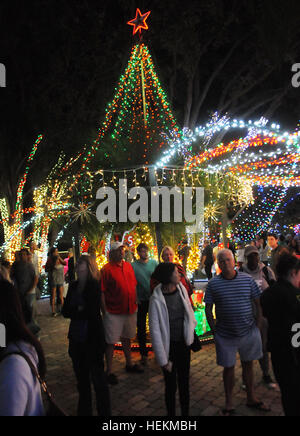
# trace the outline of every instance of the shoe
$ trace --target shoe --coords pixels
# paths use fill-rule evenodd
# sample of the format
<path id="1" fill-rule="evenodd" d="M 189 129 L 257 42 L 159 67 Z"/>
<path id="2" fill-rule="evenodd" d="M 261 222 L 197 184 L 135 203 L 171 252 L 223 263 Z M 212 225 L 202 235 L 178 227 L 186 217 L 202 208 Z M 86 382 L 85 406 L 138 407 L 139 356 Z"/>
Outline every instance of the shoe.
<path id="1" fill-rule="evenodd" d="M 263 376 L 263 383 L 266 384 L 269 389 L 275 389 L 277 388 L 277 384 L 275 383 L 274 382 L 270 376 Z"/>
<path id="2" fill-rule="evenodd" d="M 53 312 L 52 315 L 53 318 L 57 317 L 59 315 L 57 313 Z"/>
<path id="3" fill-rule="evenodd" d="M 235 412 L 235 409 L 222 409 L 222 410 L 220 414 L 220 415 L 226 417 L 224 416 L 232 417 L 230 416 L 234 416 Z"/>
<path id="4" fill-rule="evenodd" d="M 242 390 L 246 391 L 246 385 L 244 384 L 242 384 L 241 387 Z"/>
<path id="5" fill-rule="evenodd" d="M 57 307 L 57 311 L 58 315 L 62 315 L 62 311 L 63 305 L 58 305 Z"/>
<path id="6" fill-rule="evenodd" d="M 248 408 L 255 409 L 264 412 L 269 412 L 272 410 L 261 401 L 259 401 L 251 404 L 249 403 L 246 404 Z"/>
<path id="7" fill-rule="evenodd" d="M 125 368 L 126 372 L 133 373 L 144 373 L 144 371 L 139 365 L 135 364 L 131 366 L 129 366 L 125 365 L 127 366 Z"/>
<path id="8" fill-rule="evenodd" d="M 108 384 L 113 385 L 117 385 L 118 383 L 118 379 L 116 375 L 111 373 L 111 375 L 110 373 L 107 377 Z"/>

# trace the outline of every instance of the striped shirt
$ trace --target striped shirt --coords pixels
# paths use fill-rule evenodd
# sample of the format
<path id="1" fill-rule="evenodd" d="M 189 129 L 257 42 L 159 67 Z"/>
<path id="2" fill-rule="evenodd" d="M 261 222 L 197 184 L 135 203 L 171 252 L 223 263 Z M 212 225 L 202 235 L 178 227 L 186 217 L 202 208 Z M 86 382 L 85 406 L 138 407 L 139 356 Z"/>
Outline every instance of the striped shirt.
<path id="1" fill-rule="evenodd" d="M 230 280 L 225 279 L 222 275 L 217 276 L 210 280 L 207 287 L 204 300 L 206 304 L 215 304 L 217 322 L 216 323 L 216 332 L 221 336 L 229 338 L 238 337 L 242 337 L 248 334 L 255 325 L 255 320 L 253 310 L 252 300 L 258 299 L 261 295 L 261 291 L 253 279 L 248 275 L 241 272 L 237 272 L 236 277 Z"/>

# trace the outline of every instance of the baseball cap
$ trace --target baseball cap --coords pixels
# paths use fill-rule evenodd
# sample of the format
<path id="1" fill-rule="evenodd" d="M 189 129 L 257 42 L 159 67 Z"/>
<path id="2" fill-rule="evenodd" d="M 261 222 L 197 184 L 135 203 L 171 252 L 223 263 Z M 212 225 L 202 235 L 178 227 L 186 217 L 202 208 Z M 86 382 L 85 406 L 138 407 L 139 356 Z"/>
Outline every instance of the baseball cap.
<path id="1" fill-rule="evenodd" d="M 120 247 L 124 247 L 124 243 L 123 245 L 122 243 L 117 241 L 118 242 L 114 242 L 111 244 L 110 251 L 115 251 L 119 249 Z"/>
<path id="2" fill-rule="evenodd" d="M 246 246 L 245 249 L 244 256 L 247 257 L 253 253 L 257 253 L 258 254 L 259 252 L 257 247 L 255 246 Z"/>

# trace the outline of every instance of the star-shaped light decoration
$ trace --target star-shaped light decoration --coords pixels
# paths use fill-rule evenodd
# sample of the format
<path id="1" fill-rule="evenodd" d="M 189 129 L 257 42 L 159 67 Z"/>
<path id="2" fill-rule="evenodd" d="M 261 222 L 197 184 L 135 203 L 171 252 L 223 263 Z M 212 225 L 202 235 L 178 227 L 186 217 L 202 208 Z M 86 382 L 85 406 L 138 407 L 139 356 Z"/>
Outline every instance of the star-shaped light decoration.
<path id="1" fill-rule="evenodd" d="M 146 20 L 150 14 L 152 12 L 150 11 L 146 12 L 148 13 L 142 14 L 141 15 L 141 11 L 137 8 L 136 15 L 136 17 L 132 20 L 126 23 L 129 25 L 134 26 L 133 31 L 133 35 L 134 35 L 139 31 L 141 35 L 141 30 L 143 29 L 148 30 L 148 25 L 146 24 Z"/>
<path id="2" fill-rule="evenodd" d="M 92 211 L 91 210 L 92 205 L 88 205 L 82 202 L 82 203 L 79 204 L 78 207 L 73 206 L 72 210 L 71 214 L 70 214 L 74 221 L 76 221 L 80 220 L 81 225 L 85 221 L 89 223 L 94 215 Z"/>
<path id="3" fill-rule="evenodd" d="M 204 213 L 204 218 L 206 221 L 210 221 L 209 220 L 217 222 L 218 220 L 218 215 L 221 215 L 222 213 L 221 208 L 222 210 L 222 207 L 216 203 L 212 202 L 213 203 L 209 203 L 205 208 Z"/>

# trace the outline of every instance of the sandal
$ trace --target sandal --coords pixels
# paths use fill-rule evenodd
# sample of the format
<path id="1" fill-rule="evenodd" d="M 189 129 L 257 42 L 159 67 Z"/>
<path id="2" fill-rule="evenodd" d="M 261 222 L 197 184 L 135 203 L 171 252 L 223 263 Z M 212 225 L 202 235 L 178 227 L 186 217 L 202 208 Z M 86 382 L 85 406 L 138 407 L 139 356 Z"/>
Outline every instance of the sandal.
<path id="1" fill-rule="evenodd" d="M 221 414 L 221 416 L 233 416 L 235 413 L 235 409 L 222 409 Z"/>
<path id="2" fill-rule="evenodd" d="M 258 402 L 251 404 L 247 404 L 247 407 L 258 410 L 264 412 L 270 412 L 271 410 L 270 408 L 266 406 L 263 402 Z"/>

